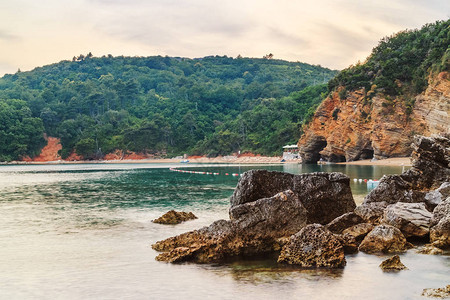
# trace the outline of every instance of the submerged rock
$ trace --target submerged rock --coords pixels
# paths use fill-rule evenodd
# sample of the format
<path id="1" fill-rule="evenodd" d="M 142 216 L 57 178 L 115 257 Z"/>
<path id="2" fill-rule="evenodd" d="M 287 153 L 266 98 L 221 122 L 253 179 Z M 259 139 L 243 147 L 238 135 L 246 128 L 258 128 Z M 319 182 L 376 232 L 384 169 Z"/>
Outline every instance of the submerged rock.
<path id="1" fill-rule="evenodd" d="M 389 225 L 378 225 L 364 238 L 359 247 L 359 250 L 370 254 L 375 253 L 387 253 L 404 252 L 411 247 L 404 236 L 399 229 Z"/>
<path id="2" fill-rule="evenodd" d="M 233 219 L 228 221 L 222 220 L 217 221 L 207 227 L 189 232 L 156 243 L 151 247 L 158 251 L 166 251 L 155 258 L 161 261 L 176 262 L 189 260 L 200 263 L 218 262 L 231 257 L 261 254 L 274 251 L 279 246 L 280 238 L 289 236 L 297 232 L 306 225 L 307 217 L 306 211 L 296 194 L 288 190 L 269 198 L 265 198 L 249 203 L 234 206 L 230 211 Z"/>
<path id="3" fill-rule="evenodd" d="M 427 244 L 417 251 L 417 252 L 421 254 L 438 255 L 440 255 L 444 253 L 444 252 L 442 249 L 438 248 L 432 244 Z"/>
<path id="4" fill-rule="evenodd" d="M 431 288 L 423 289 L 422 296 L 438 298 L 450 298 L 450 284 L 443 288 L 435 288 L 437 289 Z"/>
<path id="5" fill-rule="evenodd" d="M 432 215 L 426 208 L 424 203 L 403 203 L 399 202 L 388 206 L 385 210 L 384 215 L 383 222 L 389 225 L 395 226 L 397 228 L 401 230 L 405 237 L 424 237 L 428 235 L 430 230 L 430 223 Z"/>
<path id="6" fill-rule="evenodd" d="M 261 198 L 265 198 L 270 197 L 281 191 L 289 189 L 295 193 L 305 207 L 308 213 L 308 223 L 315 223 L 326 224 L 338 217 L 346 213 L 354 210 L 356 206 L 350 188 L 350 179 L 345 175 L 341 173 L 317 173 L 294 175 L 287 173 L 263 170 L 252 170 L 243 174 L 230 200 L 232 210 L 234 206 L 241 204 L 255 201 Z"/>
<path id="7" fill-rule="evenodd" d="M 319 224 L 310 224 L 304 228 L 299 232 L 291 237 L 289 243 L 284 246 L 278 259 L 278 262 L 301 266 L 302 267 L 317 267 L 340 268 L 345 266 L 346 262 L 343 247 L 337 238 L 328 230 L 323 226 Z"/>
<path id="8" fill-rule="evenodd" d="M 343 214 L 343 215 L 336 218 L 332 221 L 326 225 L 326 228 L 332 232 L 338 234 L 342 233 L 344 230 L 350 227 L 360 223 L 363 223 L 364 221 L 360 216 L 353 212 L 348 212 L 350 213 Z"/>
<path id="9" fill-rule="evenodd" d="M 162 216 L 152 221 L 152 222 L 162 224 L 178 224 L 182 222 L 190 220 L 197 219 L 197 217 L 191 212 L 179 212 L 174 210 L 170 210 Z"/>
<path id="10" fill-rule="evenodd" d="M 384 271 L 398 271 L 403 270 L 408 268 L 400 261 L 400 257 L 397 255 L 394 256 L 385 260 L 381 263 L 379 267 Z"/>

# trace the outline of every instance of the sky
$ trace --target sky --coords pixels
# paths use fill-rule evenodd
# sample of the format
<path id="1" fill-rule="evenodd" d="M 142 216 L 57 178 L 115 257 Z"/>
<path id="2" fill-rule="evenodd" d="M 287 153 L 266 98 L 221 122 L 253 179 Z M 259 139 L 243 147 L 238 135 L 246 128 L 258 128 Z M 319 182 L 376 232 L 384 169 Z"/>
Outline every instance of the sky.
<path id="1" fill-rule="evenodd" d="M 20 0 L 0 0 L 0 76 L 20 70 L 25 71 L 91 52 L 95 56 L 107 55 L 142 56 L 163 55 L 194 58 L 215 55 L 260 57 L 273 52 L 274 58 L 320 65 L 334 69 L 342 69 L 365 59 L 381 38 L 405 29 L 420 28 L 423 24 L 450 19 L 450 1 L 445 0 L 232 0 Z"/>

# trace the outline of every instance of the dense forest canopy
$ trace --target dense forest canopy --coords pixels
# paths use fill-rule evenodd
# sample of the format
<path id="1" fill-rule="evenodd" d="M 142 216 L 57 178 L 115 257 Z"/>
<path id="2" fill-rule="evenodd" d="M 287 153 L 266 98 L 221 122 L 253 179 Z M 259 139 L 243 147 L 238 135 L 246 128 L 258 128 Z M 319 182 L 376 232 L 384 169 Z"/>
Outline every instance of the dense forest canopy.
<path id="1" fill-rule="evenodd" d="M 378 46 L 374 48 L 371 54 L 363 64 L 359 63 L 342 71 L 328 83 L 329 92 L 343 86 L 350 91 L 363 88 L 370 95 L 379 92 L 392 96 L 404 95 L 409 96 L 423 92 L 428 85 L 428 76 L 433 72 L 448 71 L 450 67 L 450 20 L 424 25 L 421 29 L 406 30 L 382 39 Z M 344 90 L 340 92 L 344 94 Z"/>
<path id="2" fill-rule="evenodd" d="M 221 57 L 217 56 L 196 59 L 165 57 L 115 57 L 111 56 L 95 57 L 91 53 L 73 59 L 23 72 L 7 75 L 0 79 L 0 161 L 18 159 L 26 155 L 35 156 L 45 143 L 43 135 L 59 137 L 63 147 L 61 153 L 64 159 L 74 150 L 88 159 L 102 158 L 106 154 L 118 150 L 175 155 L 184 153 L 216 155 L 227 154 L 237 151 L 249 151 L 262 154 L 278 154 L 283 144 L 295 142 L 299 137 L 301 125 L 311 116 L 327 90 L 325 83 L 335 75 L 336 71 L 303 63 L 278 60 L 268 56 L 262 59 Z"/>

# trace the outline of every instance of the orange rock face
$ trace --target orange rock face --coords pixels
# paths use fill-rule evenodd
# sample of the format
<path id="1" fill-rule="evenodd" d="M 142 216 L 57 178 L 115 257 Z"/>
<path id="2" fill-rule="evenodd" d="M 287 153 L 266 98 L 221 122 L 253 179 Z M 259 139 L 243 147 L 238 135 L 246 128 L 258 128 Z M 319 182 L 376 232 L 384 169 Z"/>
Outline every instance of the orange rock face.
<path id="1" fill-rule="evenodd" d="M 450 131 L 450 76 L 448 72 L 443 72 L 429 80 L 429 85 L 426 91 L 413 99 L 409 99 L 404 96 L 392 97 L 377 94 L 371 99 L 365 96 L 364 90 L 359 90 L 348 93 L 344 99 L 339 98 L 339 93 L 335 92 L 324 100 L 317 110 L 312 121 L 306 129 L 298 144 L 302 158 L 304 162 L 315 162 L 320 158 L 330 161 L 351 161 L 375 157 L 379 159 L 391 157 L 409 156 L 411 152 L 410 144 L 414 135 L 419 134 L 426 135 Z M 412 109 L 407 106 L 407 102 L 411 102 L 415 100 Z"/>
<path id="2" fill-rule="evenodd" d="M 47 144 L 41 151 L 40 155 L 36 157 L 32 158 L 27 157 L 27 158 L 22 159 L 25 161 L 34 162 L 44 162 L 60 160 L 61 158 L 58 152 L 58 151 L 62 149 L 62 145 L 60 143 L 60 139 L 58 138 L 52 137 L 48 137 L 47 139 L 46 137 L 47 143 Z"/>

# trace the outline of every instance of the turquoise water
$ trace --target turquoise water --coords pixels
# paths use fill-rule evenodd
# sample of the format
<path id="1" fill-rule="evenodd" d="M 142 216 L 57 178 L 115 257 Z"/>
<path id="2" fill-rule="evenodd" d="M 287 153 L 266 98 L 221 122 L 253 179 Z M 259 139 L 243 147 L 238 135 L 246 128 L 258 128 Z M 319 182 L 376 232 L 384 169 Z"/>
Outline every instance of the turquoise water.
<path id="1" fill-rule="evenodd" d="M 283 267 L 267 260 L 238 262 L 221 265 L 171 264 L 157 262 L 153 259 L 157 254 L 150 246 L 153 242 L 187 231 L 208 225 L 215 220 L 227 218 L 229 199 L 239 178 L 223 174 L 242 173 L 256 166 L 144 164 L 84 164 L 80 165 L 34 165 L 0 166 L 0 299 L 83 299 L 87 298 L 104 299 L 201 299 L 205 298 L 242 299 L 308 298 L 313 299 L 335 298 L 356 299 L 393 299 L 418 298 L 423 288 L 442 287 L 450 282 L 450 261 L 448 256 L 426 256 L 410 251 L 400 258 L 411 270 L 395 274 L 383 274 L 377 266 L 385 257 L 359 254 L 347 257 L 348 263 L 344 270 L 301 270 Z M 384 174 L 400 173 L 402 168 L 337 165 L 309 166 L 286 164 L 257 167 L 294 173 L 321 171 L 342 171 L 352 178 L 378 179 Z M 158 225 L 150 222 L 170 209 L 193 211 L 200 219 L 173 226 Z M 351 185 L 356 200 L 360 202 L 368 190 L 367 184 L 352 181 Z M 217 176 L 171 172 L 168 167 L 209 172 L 220 172 Z"/>

